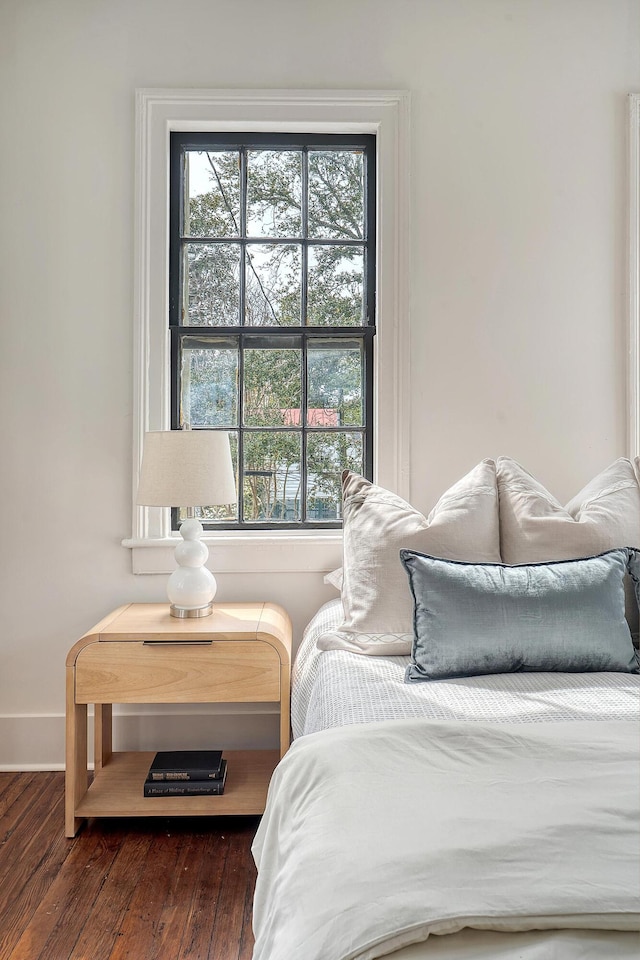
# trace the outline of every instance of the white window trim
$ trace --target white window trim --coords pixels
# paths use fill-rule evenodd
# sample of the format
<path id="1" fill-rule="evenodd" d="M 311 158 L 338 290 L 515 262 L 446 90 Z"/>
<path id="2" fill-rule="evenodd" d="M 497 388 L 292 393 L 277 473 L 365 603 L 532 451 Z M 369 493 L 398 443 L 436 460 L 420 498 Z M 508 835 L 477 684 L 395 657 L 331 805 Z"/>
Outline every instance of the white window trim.
<path id="1" fill-rule="evenodd" d="M 408 278 L 409 236 L 409 93 L 403 91 L 200 90 L 142 89 L 136 91 L 136 113 L 134 382 L 132 500 L 133 535 L 122 544 L 132 550 L 133 573 L 164 573 L 174 569 L 173 552 L 177 537 L 171 533 L 169 509 L 137 507 L 136 497 L 145 431 L 169 429 L 169 347 L 167 279 L 169 239 L 168 220 L 169 147 L 170 131 L 373 132 L 377 137 L 378 216 L 377 233 L 377 315 L 374 416 L 375 420 L 374 471 L 375 481 L 409 499 L 409 301 Z M 267 531 L 207 532 L 204 538 L 211 550 L 211 567 L 218 572 L 274 572 L 327 571 L 341 562 L 341 531 Z"/>
<path id="2" fill-rule="evenodd" d="M 629 94 L 629 101 L 629 335 L 628 339 L 629 351 L 628 388 L 629 420 L 629 454 L 631 458 L 640 456 L 640 94 Z"/>

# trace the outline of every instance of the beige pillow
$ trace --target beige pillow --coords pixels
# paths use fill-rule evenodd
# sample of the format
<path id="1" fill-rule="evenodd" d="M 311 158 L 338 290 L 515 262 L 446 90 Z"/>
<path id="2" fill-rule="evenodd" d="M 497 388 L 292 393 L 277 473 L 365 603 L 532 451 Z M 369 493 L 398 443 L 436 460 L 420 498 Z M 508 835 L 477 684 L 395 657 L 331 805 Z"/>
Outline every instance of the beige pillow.
<path id="1" fill-rule="evenodd" d="M 427 518 L 401 498 L 353 473 L 343 473 L 343 572 L 342 595 L 344 620 L 337 633 L 324 635 L 317 641 L 320 649 L 346 649 L 361 653 L 377 655 L 397 655 L 410 653 L 413 629 L 413 604 L 407 576 L 399 559 L 399 548 L 413 549 L 439 558 L 480 562 L 500 562 L 497 490 L 494 461 L 484 460 L 442 496 Z"/>
<path id="2" fill-rule="evenodd" d="M 497 462 L 497 477 L 499 496 L 501 552 L 504 563 L 512 564 L 583 558 L 621 547 L 640 547 L 640 487 L 630 460 L 620 458 L 599 474 L 589 483 L 564 507 L 516 461 L 501 456 Z M 633 593 L 628 583 L 627 596 L 627 615 L 633 632 L 637 632 L 638 610 Z"/>
<path id="3" fill-rule="evenodd" d="M 323 578 L 324 584 L 332 586 L 340 592 L 342 588 L 343 575 L 342 566 L 326 574 Z"/>

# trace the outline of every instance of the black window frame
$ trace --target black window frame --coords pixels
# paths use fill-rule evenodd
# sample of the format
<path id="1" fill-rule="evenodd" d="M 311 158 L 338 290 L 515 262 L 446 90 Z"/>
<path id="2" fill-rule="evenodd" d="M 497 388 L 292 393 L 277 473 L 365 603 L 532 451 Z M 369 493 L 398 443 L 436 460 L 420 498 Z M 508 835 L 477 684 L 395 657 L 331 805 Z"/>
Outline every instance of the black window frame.
<path id="1" fill-rule="evenodd" d="M 170 396 L 171 429 L 180 429 L 180 400 L 181 346 L 184 339 L 211 340 L 237 340 L 239 355 L 238 422 L 236 427 L 193 427 L 197 429 L 217 429 L 238 435 L 238 517 L 232 521 L 202 521 L 205 530 L 288 530 L 337 529 L 342 527 L 342 518 L 322 521 L 305 519 L 307 499 L 307 437 L 313 433 L 360 433 L 363 439 L 363 475 L 373 480 L 374 412 L 374 339 L 376 331 L 376 230 L 377 208 L 376 167 L 376 137 L 372 134 L 213 133 L 209 132 L 170 132 L 169 213 L 169 266 Z M 246 209 L 247 183 L 246 153 L 252 149 L 296 149 L 306 155 L 311 150 L 338 149 L 362 151 L 364 160 L 364 235 L 362 241 L 349 241 L 342 238 L 323 239 L 308 236 L 305 186 L 304 191 L 301 236 L 271 238 L 272 243 L 294 242 L 303 248 L 301 317 L 306 315 L 307 251 L 310 245 L 357 245 L 363 249 L 363 322 L 361 326 L 245 326 L 242 294 L 245 281 L 241 279 L 239 323 L 235 326 L 182 325 L 182 244 L 195 242 L 240 244 L 242 265 L 246 263 L 245 249 L 252 244 L 265 244 L 265 238 L 260 236 L 247 237 L 244 215 L 238 236 L 214 237 L 191 237 L 183 233 L 183 160 L 186 150 L 215 150 L 238 150 L 241 158 L 240 192 L 241 206 Z M 242 481 L 243 439 L 246 434 L 270 428 L 248 426 L 242 423 L 243 403 L 242 374 L 244 349 L 268 340 L 273 347 L 292 338 L 298 340 L 302 354 L 300 425 L 271 427 L 301 435 L 301 520 L 256 521 L 243 519 L 243 485 Z M 362 426 L 316 427 L 307 424 L 307 348 L 315 340 L 357 340 L 363 343 Z M 172 509 L 172 530 L 179 527 L 178 509 Z"/>

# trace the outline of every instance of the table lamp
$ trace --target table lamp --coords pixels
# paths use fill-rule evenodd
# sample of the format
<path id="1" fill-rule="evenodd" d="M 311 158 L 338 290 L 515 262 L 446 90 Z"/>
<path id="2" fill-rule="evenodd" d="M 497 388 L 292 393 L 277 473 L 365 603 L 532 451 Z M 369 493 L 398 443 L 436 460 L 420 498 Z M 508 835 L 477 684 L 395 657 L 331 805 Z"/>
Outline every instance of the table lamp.
<path id="1" fill-rule="evenodd" d="M 209 616 L 212 612 L 212 603 L 217 587 L 215 576 L 204 566 L 209 554 L 208 547 L 200 540 L 204 528 L 194 514 L 194 507 L 236 503 L 237 495 L 228 434 L 218 431 L 185 429 L 180 431 L 157 431 L 145 433 L 145 437 L 137 500 L 139 505 L 187 508 L 187 517 L 180 526 L 181 539 L 176 548 L 174 556 L 179 567 L 170 575 L 167 588 L 171 615 L 180 618 Z"/>

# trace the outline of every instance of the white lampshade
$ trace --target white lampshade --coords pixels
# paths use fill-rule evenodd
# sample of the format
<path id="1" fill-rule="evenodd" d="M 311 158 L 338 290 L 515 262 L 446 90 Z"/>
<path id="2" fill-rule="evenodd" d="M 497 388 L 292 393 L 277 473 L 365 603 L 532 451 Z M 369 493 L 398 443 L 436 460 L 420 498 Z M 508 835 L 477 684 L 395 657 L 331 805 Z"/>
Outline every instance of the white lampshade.
<path id="1" fill-rule="evenodd" d="M 228 435 L 226 432 L 203 430 L 152 431 L 145 434 L 144 448 L 137 499 L 138 505 L 182 507 L 206 506 L 235 503 L 237 496 Z"/>

